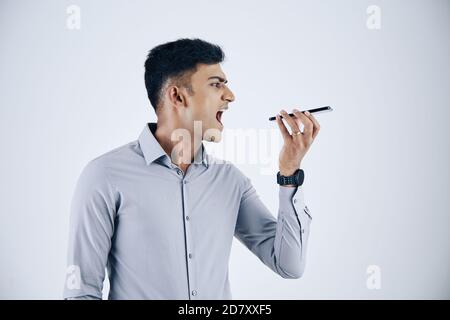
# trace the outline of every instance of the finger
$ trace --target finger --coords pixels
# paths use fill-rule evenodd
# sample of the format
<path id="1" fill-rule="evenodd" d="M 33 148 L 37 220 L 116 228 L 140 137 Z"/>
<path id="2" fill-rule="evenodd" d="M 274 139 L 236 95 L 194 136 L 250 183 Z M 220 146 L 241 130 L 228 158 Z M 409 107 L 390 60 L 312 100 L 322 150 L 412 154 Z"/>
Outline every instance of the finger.
<path id="1" fill-rule="evenodd" d="M 318 134 L 320 130 L 320 125 L 319 123 L 314 116 L 310 113 L 308 114 L 310 115 L 306 114 L 313 123 L 314 124 L 312 138 L 315 139 L 315 138 Z"/>
<path id="2" fill-rule="evenodd" d="M 278 125 L 284 140 L 292 138 L 291 137 L 291 135 L 290 135 L 288 130 L 281 119 L 279 115 L 276 115 L 276 121 Z"/>
<path id="3" fill-rule="evenodd" d="M 297 118 L 304 125 L 303 136 L 307 138 L 308 140 L 312 139 L 313 129 L 313 124 L 311 120 L 303 113 L 296 109 L 294 109 L 293 112 L 294 114 Z"/>
<path id="4" fill-rule="evenodd" d="M 290 127 L 293 133 L 294 132 L 299 132 L 300 130 L 296 122 L 285 110 L 281 110 L 280 112 L 283 117 L 286 121 Z"/>

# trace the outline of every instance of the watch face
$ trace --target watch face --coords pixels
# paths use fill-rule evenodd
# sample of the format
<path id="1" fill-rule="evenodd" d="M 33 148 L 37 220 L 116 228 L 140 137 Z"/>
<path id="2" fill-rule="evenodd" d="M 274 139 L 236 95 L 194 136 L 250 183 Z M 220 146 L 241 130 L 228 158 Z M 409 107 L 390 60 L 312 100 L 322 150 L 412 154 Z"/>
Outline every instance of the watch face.
<path id="1" fill-rule="evenodd" d="M 297 183 L 300 187 L 303 183 L 304 179 L 304 174 L 303 170 L 299 169 L 297 172 L 296 176 L 297 180 Z"/>

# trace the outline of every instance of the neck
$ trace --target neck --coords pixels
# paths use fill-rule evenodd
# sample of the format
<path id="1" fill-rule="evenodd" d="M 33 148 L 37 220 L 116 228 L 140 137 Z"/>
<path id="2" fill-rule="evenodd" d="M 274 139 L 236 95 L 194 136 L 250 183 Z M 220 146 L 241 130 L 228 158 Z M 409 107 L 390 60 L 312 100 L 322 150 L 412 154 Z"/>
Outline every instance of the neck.
<path id="1" fill-rule="evenodd" d="M 190 164 L 194 162 L 194 157 L 197 152 L 201 152 L 201 136 L 195 137 L 193 128 L 185 128 L 175 122 L 163 121 L 157 121 L 157 128 L 155 132 L 155 137 L 156 139 L 174 164 L 178 166 L 184 171 L 186 171 Z"/>

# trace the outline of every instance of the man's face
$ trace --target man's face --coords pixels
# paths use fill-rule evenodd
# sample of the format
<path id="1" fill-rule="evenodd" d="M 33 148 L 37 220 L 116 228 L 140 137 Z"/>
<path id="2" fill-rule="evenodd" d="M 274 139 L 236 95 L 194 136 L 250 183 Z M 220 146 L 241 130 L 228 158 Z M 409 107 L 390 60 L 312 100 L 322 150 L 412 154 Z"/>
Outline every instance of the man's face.
<path id="1" fill-rule="evenodd" d="M 222 114 L 228 107 L 228 103 L 234 101 L 234 95 L 225 83 L 228 81 L 219 64 L 209 65 L 203 64 L 199 64 L 196 71 L 191 78 L 191 85 L 195 94 L 187 97 L 187 103 L 189 107 L 187 111 L 188 115 L 186 118 L 190 120 L 192 126 L 194 121 L 201 121 L 202 127 L 203 140 L 219 142 L 221 139 L 221 132 L 224 127 L 222 121 L 223 119 Z"/>

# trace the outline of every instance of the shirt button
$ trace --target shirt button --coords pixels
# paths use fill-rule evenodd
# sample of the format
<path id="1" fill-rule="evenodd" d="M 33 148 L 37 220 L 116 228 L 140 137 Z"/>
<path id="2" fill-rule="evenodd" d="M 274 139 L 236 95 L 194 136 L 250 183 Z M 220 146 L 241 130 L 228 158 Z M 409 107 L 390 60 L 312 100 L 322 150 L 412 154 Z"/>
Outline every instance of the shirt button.
<path id="1" fill-rule="evenodd" d="M 183 180 L 183 184 L 187 184 L 187 181 L 185 180 Z"/>
<path id="2" fill-rule="evenodd" d="M 296 203 L 297 201 L 297 199 L 294 199 L 293 202 Z"/>
<path id="3" fill-rule="evenodd" d="M 190 217 L 188 216 L 186 216 L 186 220 L 189 221 Z"/>
<path id="4" fill-rule="evenodd" d="M 301 233 L 304 233 L 304 229 L 301 229 Z"/>
<path id="5" fill-rule="evenodd" d="M 197 291 L 195 290 L 193 290 L 192 293 L 193 296 L 196 296 L 197 295 Z"/>
<path id="6" fill-rule="evenodd" d="M 188 256 L 190 260 L 191 258 L 192 260 L 193 256 L 190 252 Z"/>
<path id="7" fill-rule="evenodd" d="M 183 174 L 182 173 L 180 169 L 177 169 L 177 174 L 179 175 Z"/>

